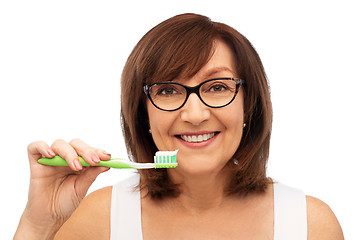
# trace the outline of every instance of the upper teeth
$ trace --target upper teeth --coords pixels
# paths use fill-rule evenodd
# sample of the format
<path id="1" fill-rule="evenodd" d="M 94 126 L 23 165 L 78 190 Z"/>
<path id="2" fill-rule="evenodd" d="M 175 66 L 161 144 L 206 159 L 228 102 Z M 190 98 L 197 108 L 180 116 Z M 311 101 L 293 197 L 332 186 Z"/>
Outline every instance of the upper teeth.
<path id="1" fill-rule="evenodd" d="M 192 142 L 200 142 L 205 141 L 213 137 L 214 137 L 215 133 L 213 131 L 213 133 L 198 135 L 181 135 L 181 139 L 185 140 L 183 141 Z"/>

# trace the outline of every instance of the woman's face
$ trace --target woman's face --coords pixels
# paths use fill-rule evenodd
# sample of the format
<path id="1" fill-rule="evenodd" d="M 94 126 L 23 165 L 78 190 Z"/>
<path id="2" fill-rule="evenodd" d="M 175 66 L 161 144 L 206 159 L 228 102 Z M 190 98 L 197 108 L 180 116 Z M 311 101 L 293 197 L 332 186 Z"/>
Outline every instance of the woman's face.
<path id="1" fill-rule="evenodd" d="M 241 88 L 232 103 L 222 108 L 210 108 L 203 104 L 196 94 L 190 94 L 189 98 L 184 106 L 178 110 L 170 112 L 160 110 L 153 106 L 149 99 L 147 101 L 147 106 L 151 132 L 155 143 L 159 150 L 174 150 L 179 149 L 177 160 L 180 166 L 171 170 L 184 174 L 202 175 L 203 174 L 215 174 L 221 171 L 236 151 L 241 141 L 243 130 L 243 92 Z M 230 48 L 223 41 L 216 41 L 214 47 L 214 54 L 208 63 L 193 77 L 189 79 L 175 79 L 174 82 L 178 82 L 188 86 L 195 86 L 206 80 L 213 78 L 226 77 L 237 77 L 234 57 Z M 190 142 L 189 139 L 196 140 Z"/>

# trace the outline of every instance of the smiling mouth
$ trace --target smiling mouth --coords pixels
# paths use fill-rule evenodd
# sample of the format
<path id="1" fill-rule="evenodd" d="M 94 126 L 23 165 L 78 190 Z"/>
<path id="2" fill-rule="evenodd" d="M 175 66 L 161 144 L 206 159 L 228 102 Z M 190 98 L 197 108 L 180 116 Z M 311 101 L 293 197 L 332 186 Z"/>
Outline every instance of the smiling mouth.
<path id="1" fill-rule="evenodd" d="M 206 141 L 212 138 L 220 132 L 212 132 L 212 133 L 196 135 L 180 135 L 176 136 L 187 142 L 192 143 L 198 143 Z"/>

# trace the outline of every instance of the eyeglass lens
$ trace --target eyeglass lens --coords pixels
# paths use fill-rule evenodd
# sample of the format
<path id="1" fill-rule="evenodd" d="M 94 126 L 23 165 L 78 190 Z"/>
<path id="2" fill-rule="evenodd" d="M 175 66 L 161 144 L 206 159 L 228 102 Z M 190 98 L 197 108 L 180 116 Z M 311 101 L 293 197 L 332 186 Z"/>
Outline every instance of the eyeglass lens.
<path id="1" fill-rule="evenodd" d="M 208 80 L 197 86 L 199 88 L 198 95 L 203 102 L 207 105 L 211 107 L 220 107 L 228 104 L 234 98 L 237 91 L 237 85 L 235 81 L 231 79 L 215 79 L 213 80 Z M 152 85 L 149 90 L 149 94 L 153 104 L 159 108 L 166 110 L 174 110 L 180 107 L 184 104 L 187 99 L 189 90 L 192 88 L 176 83 L 169 82 L 167 83 L 160 83 Z"/>

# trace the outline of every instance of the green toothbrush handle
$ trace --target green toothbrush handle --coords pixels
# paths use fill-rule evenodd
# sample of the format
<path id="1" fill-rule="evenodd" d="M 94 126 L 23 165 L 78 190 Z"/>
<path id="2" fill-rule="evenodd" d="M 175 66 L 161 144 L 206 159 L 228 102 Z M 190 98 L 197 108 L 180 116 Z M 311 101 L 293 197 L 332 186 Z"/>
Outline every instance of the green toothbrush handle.
<path id="1" fill-rule="evenodd" d="M 52 158 L 41 158 L 37 161 L 40 163 L 45 165 L 54 166 L 68 166 L 68 164 L 65 159 L 64 159 L 59 156 L 56 156 Z M 97 166 L 107 167 L 112 168 L 120 168 L 124 169 L 129 168 L 133 168 L 133 167 L 124 162 L 108 160 L 109 161 L 100 161 L 100 162 Z M 79 156 L 79 160 L 82 166 L 92 166 L 86 162 L 83 158 Z"/>

